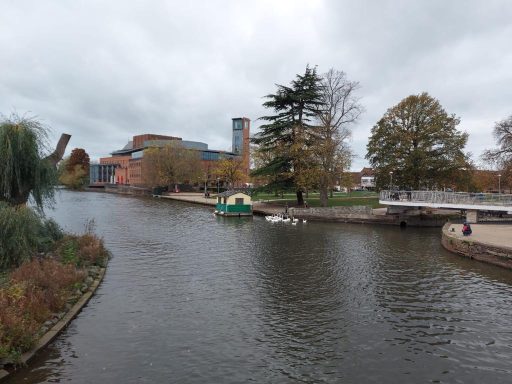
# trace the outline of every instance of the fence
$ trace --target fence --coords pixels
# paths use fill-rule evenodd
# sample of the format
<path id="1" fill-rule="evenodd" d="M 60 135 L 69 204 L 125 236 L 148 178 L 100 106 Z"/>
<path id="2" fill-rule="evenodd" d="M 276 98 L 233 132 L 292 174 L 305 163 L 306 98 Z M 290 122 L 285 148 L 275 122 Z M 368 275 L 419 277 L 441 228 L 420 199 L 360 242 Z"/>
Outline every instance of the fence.
<path id="1" fill-rule="evenodd" d="M 454 192 L 432 191 L 410 191 L 388 190 L 380 191 L 379 200 L 382 201 L 396 202 L 401 201 L 405 202 L 410 201 L 416 203 L 420 202 L 436 204 L 458 204 L 465 205 L 510 206 L 512 205 L 512 194 L 481 193 Z"/>

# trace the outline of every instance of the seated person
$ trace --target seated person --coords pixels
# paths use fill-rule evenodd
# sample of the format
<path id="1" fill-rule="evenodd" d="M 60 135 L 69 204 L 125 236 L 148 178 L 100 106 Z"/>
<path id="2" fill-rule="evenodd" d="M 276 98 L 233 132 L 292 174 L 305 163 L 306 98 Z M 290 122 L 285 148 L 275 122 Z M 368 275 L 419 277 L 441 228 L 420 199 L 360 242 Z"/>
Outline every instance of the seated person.
<path id="1" fill-rule="evenodd" d="M 464 236 L 468 236 L 471 235 L 472 231 L 471 227 L 469 223 L 465 222 L 462 228 L 462 232 Z"/>

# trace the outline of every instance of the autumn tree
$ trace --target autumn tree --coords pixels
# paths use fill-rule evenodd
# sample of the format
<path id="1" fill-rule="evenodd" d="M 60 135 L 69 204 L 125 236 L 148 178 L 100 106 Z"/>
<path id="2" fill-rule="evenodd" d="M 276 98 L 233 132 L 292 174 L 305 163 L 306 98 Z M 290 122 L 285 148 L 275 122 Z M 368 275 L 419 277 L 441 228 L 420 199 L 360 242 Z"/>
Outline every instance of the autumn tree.
<path id="1" fill-rule="evenodd" d="M 145 150 L 142 164 L 144 177 L 144 184 L 150 187 L 161 186 L 172 186 L 176 188 L 177 184 L 188 182 L 196 180 L 200 177 L 202 172 L 200 159 L 197 151 L 185 148 L 179 141 L 174 141 L 162 147 L 152 147 Z"/>
<path id="2" fill-rule="evenodd" d="M 244 170 L 245 166 L 242 158 L 238 157 L 234 158 L 226 158 L 222 159 L 217 162 L 214 172 L 215 175 L 229 184 L 232 187 L 241 182 L 244 181 L 245 177 Z"/>
<path id="3" fill-rule="evenodd" d="M 348 142 L 351 135 L 350 126 L 357 121 L 364 109 L 355 94 L 359 86 L 358 82 L 349 81 L 344 72 L 331 69 L 321 77 L 321 103 L 317 111 L 318 125 L 315 131 L 315 141 L 312 147 L 315 159 L 318 163 L 315 175 L 318 180 L 318 186 L 320 194 L 320 204 L 327 207 L 328 191 L 334 187 L 335 182 L 350 166 L 352 155 Z"/>
<path id="4" fill-rule="evenodd" d="M 64 159 L 62 163 L 59 166 L 59 179 L 60 183 L 72 189 L 80 189 L 89 183 L 89 174 L 90 160 L 89 156 L 85 150 L 81 148 L 74 148 L 68 158 Z"/>
<path id="5" fill-rule="evenodd" d="M 442 107 L 438 100 L 432 97 L 427 92 L 417 95 L 412 95 L 404 99 L 398 104 L 388 110 L 372 129 L 366 156 L 371 165 L 375 169 L 377 188 L 387 187 L 389 180 L 389 172 L 393 171 L 393 181 L 395 185 L 417 189 L 424 187 L 434 188 L 449 184 L 455 179 L 459 178 L 468 168 L 468 161 L 469 157 L 464 151 L 468 135 L 457 130 L 457 126 L 460 121 L 455 115 L 449 115 Z"/>
<path id="6" fill-rule="evenodd" d="M 308 158 L 313 130 L 312 122 L 316 115 L 318 108 L 322 103 L 321 96 L 321 80 L 314 69 L 306 67 L 305 74 L 296 76 L 289 86 L 277 85 L 277 93 L 264 96 L 267 100 L 262 106 L 274 112 L 274 114 L 261 117 L 266 123 L 260 127 L 261 131 L 251 141 L 258 146 L 258 151 L 265 153 L 268 161 L 252 172 L 252 176 L 259 177 L 272 175 L 270 188 L 294 188 L 297 196 L 297 203 L 301 206 L 304 202 L 303 193 L 308 186 L 309 178 L 308 174 L 309 168 Z"/>
<path id="7" fill-rule="evenodd" d="M 73 170 L 77 164 L 81 168 L 88 173 L 90 164 L 90 160 L 89 156 L 85 150 L 81 148 L 74 148 L 71 153 L 67 165 L 68 170 Z"/>

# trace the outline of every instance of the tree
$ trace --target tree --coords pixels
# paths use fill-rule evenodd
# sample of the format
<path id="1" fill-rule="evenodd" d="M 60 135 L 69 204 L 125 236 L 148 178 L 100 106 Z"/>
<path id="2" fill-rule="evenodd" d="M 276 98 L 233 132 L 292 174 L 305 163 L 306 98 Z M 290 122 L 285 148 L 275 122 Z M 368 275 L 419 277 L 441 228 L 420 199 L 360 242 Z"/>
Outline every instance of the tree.
<path id="1" fill-rule="evenodd" d="M 505 183 L 509 185 L 512 180 L 512 114 L 509 117 L 496 123 L 494 127 L 493 134 L 497 144 L 497 148 L 486 150 L 482 156 L 483 160 L 493 165 L 498 167 Z"/>
<path id="2" fill-rule="evenodd" d="M 153 147 L 145 150 L 142 164 L 145 184 L 150 187 L 161 186 L 172 186 L 176 187 L 177 184 L 195 180 L 201 176 L 201 164 L 198 152 L 184 147 L 178 140 L 162 147 Z"/>
<path id="3" fill-rule="evenodd" d="M 319 107 L 322 103 L 320 77 L 316 74 L 316 69 L 312 69 L 307 66 L 304 75 L 297 75 L 296 79 L 292 81 L 290 86 L 277 85 L 277 92 L 266 96 L 267 101 L 262 105 L 266 108 L 271 109 L 276 114 L 260 117 L 267 123 L 260 127 L 262 131 L 253 138 L 252 142 L 258 146 L 258 151 L 266 153 L 267 162 L 252 172 L 252 176 L 256 177 L 273 175 L 271 189 L 278 188 L 295 188 L 298 205 L 304 204 L 303 193 L 308 186 L 308 148 L 312 140 L 313 127 L 310 123 L 315 116 Z"/>
<path id="4" fill-rule="evenodd" d="M 316 130 L 316 139 L 313 149 L 316 158 L 319 164 L 317 175 L 320 194 L 320 204 L 327 207 L 328 191 L 334 187 L 335 182 L 350 166 L 352 154 L 347 141 L 351 135 L 350 125 L 356 122 L 363 111 L 363 107 L 355 96 L 355 92 L 359 87 L 359 83 L 347 80 L 346 73 L 331 69 L 322 77 L 322 103 L 317 111 L 319 124 Z"/>
<path id="5" fill-rule="evenodd" d="M 239 157 L 235 158 L 225 158 L 218 161 L 214 172 L 216 176 L 227 182 L 232 188 L 238 183 L 244 180 L 245 175 L 243 171 L 245 165 L 242 158 Z"/>
<path id="6" fill-rule="evenodd" d="M 393 171 L 393 184 L 402 187 L 419 189 L 423 187 L 435 188 L 450 184 L 468 169 L 469 155 L 463 152 L 468 137 L 466 133 L 459 132 L 456 128 L 460 121 L 455 115 L 448 115 L 437 100 L 426 93 L 412 95 L 404 99 L 398 104 L 388 110 L 372 129 L 366 156 L 376 173 L 377 188 L 387 187 L 390 179 L 389 173 Z"/>
<path id="7" fill-rule="evenodd" d="M 59 165 L 59 181 L 64 185 L 72 189 L 81 189 L 88 183 L 90 162 L 89 156 L 84 149 L 78 148 L 72 149 L 72 151 L 70 156 L 62 161 Z"/>
<path id="8" fill-rule="evenodd" d="M 72 169 L 69 169 L 69 158 L 63 160 L 59 166 L 59 182 L 67 187 L 71 189 L 78 190 L 83 188 L 87 183 L 89 179 L 89 174 L 80 164 L 76 164 Z"/>
<path id="9" fill-rule="evenodd" d="M 44 203 L 53 199 L 56 176 L 53 158 L 58 158 L 59 154 L 47 156 L 44 154 L 46 147 L 47 131 L 40 122 L 33 119 L 13 115 L 9 118 L 3 118 L 0 122 L 0 200 L 12 205 L 21 205 L 26 203 L 31 195 L 37 207 L 42 208 Z"/>
<path id="10" fill-rule="evenodd" d="M 77 165 L 87 173 L 89 172 L 90 160 L 89 156 L 84 149 L 80 148 L 74 148 L 71 153 L 67 165 L 68 170 L 73 170 Z"/>

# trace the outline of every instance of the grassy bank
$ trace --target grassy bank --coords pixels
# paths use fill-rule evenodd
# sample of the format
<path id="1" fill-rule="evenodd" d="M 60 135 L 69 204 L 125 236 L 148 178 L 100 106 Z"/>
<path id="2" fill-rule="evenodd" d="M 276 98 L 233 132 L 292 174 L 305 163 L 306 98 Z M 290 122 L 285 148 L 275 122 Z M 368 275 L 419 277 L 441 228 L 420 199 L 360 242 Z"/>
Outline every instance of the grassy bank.
<path id="1" fill-rule="evenodd" d="M 99 273 L 101 267 L 106 265 L 109 254 L 103 245 L 103 241 L 90 232 L 81 236 L 67 235 L 54 242 L 50 250 L 43 254 L 39 253 L 16 268 L 11 269 L 0 276 L 0 366 L 16 364 L 22 354 L 30 349 L 40 337 L 60 319 L 82 295 L 92 283 Z"/>
<path id="2" fill-rule="evenodd" d="M 346 193 L 334 192 L 333 197 L 329 197 L 328 202 L 328 207 L 339 206 L 368 206 L 372 208 L 377 208 L 382 207 L 378 201 L 378 194 L 374 192 L 362 191 L 356 191 L 348 194 Z M 270 202 L 273 204 L 285 206 L 287 203 L 290 207 L 296 205 L 296 195 L 292 193 L 288 193 L 276 196 L 275 194 L 258 193 L 252 197 L 254 201 L 263 201 Z M 310 193 L 307 197 L 304 195 L 305 200 L 310 207 L 316 207 L 320 206 L 320 199 L 318 193 Z"/>

